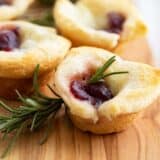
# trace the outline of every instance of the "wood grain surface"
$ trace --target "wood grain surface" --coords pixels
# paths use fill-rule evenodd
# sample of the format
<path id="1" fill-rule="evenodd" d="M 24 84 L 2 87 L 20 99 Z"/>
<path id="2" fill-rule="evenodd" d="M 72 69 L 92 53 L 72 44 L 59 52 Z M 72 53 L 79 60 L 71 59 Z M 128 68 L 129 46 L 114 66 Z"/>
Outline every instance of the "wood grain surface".
<path id="1" fill-rule="evenodd" d="M 160 158 L 160 110 L 159 108 L 160 104 L 160 100 L 157 100 L 147 109 L 141 118 L 136 120 L 134 124 L 125 131 L 117 134 L 112 134 L 104 136 L 99 136 L 88 133 L 81 132 L 80 130 L 74 127 L 66 115 L 65 115 L 63 109 L 59 115 L 56 119 L 52 124 L 50 137 L 46 143 L 42 146 L 38 145 L 39 140 L 43 135 L 43 129 L 32 134 L 28 133 L 23 134 L 19 139 L 11 152 L 5 159 L 8 160 L 159 160 Z M 127 59 L 131 60 L 138 61 L 150 64 L 152 63 L 151 53 L 145 38 L 141 38 L 124 46 L 122 46 L 117 50 L 121 51 L 121 56 Z M 4 149 L 5 145 L 5 141 L 0 144 L 0 152 Z"/>

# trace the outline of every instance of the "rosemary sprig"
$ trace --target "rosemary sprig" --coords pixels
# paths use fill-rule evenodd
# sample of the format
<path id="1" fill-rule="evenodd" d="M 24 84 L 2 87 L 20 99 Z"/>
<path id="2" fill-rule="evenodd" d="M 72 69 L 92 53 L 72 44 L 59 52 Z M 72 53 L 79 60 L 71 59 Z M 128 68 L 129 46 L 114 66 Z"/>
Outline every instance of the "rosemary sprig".
<path id="1" fill-rule="evenodd" d="M 126 74 L 130 72 L 126 71 L 123 71 L 113 72 L 105 74 L 103 73 L 117 60 L 115 58 L 117 57 L 114 56 L 112 57 L 108 60 L 106 62 L 102 67 L 98 68 L 94 75 L 89 79 L 88 83 L 96 83 L 100 81 L 109 76 L 113 75 L 122 74 Z"/>
<path id="2" fill-rule="evenodd" d="M 39 69 L 39 65 L 38 64 L 34 72 L 33 83 L 34 94 L 30 97 L 26 97 L 22 96 L 17 90 L 16 92 L 19 98 L 19 99 L 22 104 L 17 108 L 13 108 L 5 104 L 4 102 L 0 101 L 0 106 L 5 110 L 9 112 L 9 114 L 4 116 L 0 116 L 0 132 L 3 133 L 3 138 L 6 139 L 10 133 L 13 133 L 13 135 L 1 157 L 5 157 L 6 155 L 10 150 L 13 146 L 17 139 L 24 129 L 28 129 L 29 128 L 31 132 L 35 131 L 36 129 L 41 127 L 44 124 L 51 121 L 51 118 L 54 118 L 56 114 L 59 110 L 63 104 L 63 100 L 60 98 L 51 98 L 44 95 L 39 91 L 38 76 Z M 47 139 L 49 132 L 49 127 L 50 125 L 48 123 L 46 132 L 43 138 L 39 144 L 43 144 Z M 54 91 L 51 89 L 50 87 L 51 91 Z"/>

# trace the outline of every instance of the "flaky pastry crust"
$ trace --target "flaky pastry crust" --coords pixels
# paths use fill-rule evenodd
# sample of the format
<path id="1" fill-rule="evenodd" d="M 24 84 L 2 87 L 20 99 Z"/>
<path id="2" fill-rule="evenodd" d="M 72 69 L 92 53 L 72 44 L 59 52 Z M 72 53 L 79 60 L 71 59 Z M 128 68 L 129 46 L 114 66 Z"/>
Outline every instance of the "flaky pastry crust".
<path id="1" fill-rule="evenodd" d="M 22 21 L 10 21 L 6 22 L 1 22 L 0 24 L 0 28 L 6 26 L 14 26 L 18 28 L 19 30 L 20 35 L 21 39 L 21 43 L 20 48 L 14 50 L 10 52 L 2 51 L 0 51 L 0 77 L 7 78 L 12 78 L 16 79 L 23 78 L 30 78 L 33 74 L 34 69 L 38 63 L 39 65 L 40 63 L 40 74 L 41 74 L 49 70 L 49 71 L 54 69 L 57 65 L 64 57 L 71 46 L 70 41 L 62 37 L 57 35 L 54 29 L 45 27 L 41 27 L 37 25 L 30 23 Z"/>
<path id="2" fill-rule="evenodd" d="M 58 0 L 53 10 L 55 20 L 57 27 L 62 34 L 72 40 L 73 44 L 80 46 L 81 45 L 86 45 L 98 47 L 110 50 L 114 49 L 118 45 L 127 41 L 134 39 L 139 36 L 146 34 L 146 27 L 139 16 L 138 12 L 134 6 L 130 1 L 126 0 L 79 0 L 75 5 L 68 0 Z M 111 12 L 123 13 L 126 18 L 123 28 L 122 32 L 120 34 L 112 33 L 108 32 L 105 28 L 108 24 L 107 19 L 107 14 Z"/>
<path id="3" fill-rule="evenodd" d="M 97 109 L 91 104 L 87 101 L 83 101 L 76 98 L 74 96 L 71 92 L 70 87 L 71 80 L 74 75 L 86 73 L 89 68 L 98 68 L 104 64 L 113 54 L 109 52 L 102 49 L 95 48 L 89 47 L 81 47 L 77 48 L 73 48 L 70 52 L 66 59 L 60 64 L 55 74 L 55 84 L 58 92 L 62 98 L 63 98 L 69 109 L 69 114 L 74 123 L 80 128 L 84 130 L 89 131 L 96 133 L 108 133 L 120 131 L 127 127 L 130 123 L 131 124 L 137 115 L 152 103 L 160 94 L 160 71 L 152 67 L 145 64 L 136 63 L 123 60 L 117 56 L 116 61 L 106 72 L 107 73 L 118 71 L 126 71 L 130 72 L 127 74 L 111 76 L 106 78 L 105 82 L 112 92 L 114 96 L 113 98 L 101 104 Z"/>
<path id="4" fill-rule="evenodd" d="M 38 63 L 40 66 L 39 74 L 40 78 L 39 79 L 44 81 L 50 74 L 64 57 L 67 53 L 71 45 L 70 41 L 62 37 L 57 35 L 55 30 L 51 28 L 43 27 L 26 22 L 22 21 L 10 21 L 6 22 L 0 22 L 0 28 L 4 28 L 9 26 L 13 27 L 17 27 L 20 36 L 21 42 L 20 47 L 12 50 L 13 51 L 0 51 L 0 80 L 1 84 L 3 84 L 0 92 L 0 96 L 6 97 L 10 97 L 9 94 L 15 93 L 13 90 L 17 89 L 22 90 L 30 90 L 30 85 L 31 87 L 32 81 L 33 73 Z"/>
<path id="5" fill-rule="evenodd" d="M 82 118 L 78 116 L 72 115 L 74 114 L 69 113 L 70 117 L 70 118 L 76 127 L 77 127 L 83 131 L 89 131 L 96 134 L 107 134 L 120 132 L 124 130 L 132 124 L 133 124 L 133 121 L 139 117 L 140 117 L 141 113 L 132 113 L 128 114 L 120 115 L 117 116 L 112 118 L 112 120 L 108 120 L 110 119 L 104 117 L 100 117 L 97 123 L 94 123 L 89 119 Z"/>

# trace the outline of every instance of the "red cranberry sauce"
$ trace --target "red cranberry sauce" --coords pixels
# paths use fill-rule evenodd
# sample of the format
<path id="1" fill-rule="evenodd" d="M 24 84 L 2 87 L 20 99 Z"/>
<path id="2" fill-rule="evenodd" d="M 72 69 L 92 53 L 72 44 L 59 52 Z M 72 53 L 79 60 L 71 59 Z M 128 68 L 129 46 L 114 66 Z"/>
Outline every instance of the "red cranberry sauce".
<path id="1" fill-rule="evenodd" d="M 7 27 L 9 26 L 1 28 L 0 29 L 0 51 L 11 51 L 16 48 L 19 48 L 20 46 L 20 40 L 19 29 L 16 27 Z"/>
<path id="2" fill-rule="evenodd" d="M 99 82 L 91 84 L 87 83 L 87 80 L 82 79 L 80 80 L 72 80 L 70 86 L 70 90 L 71 92 L 74 96 L 76 98 L 83 101 L 90 101 L 88 102 L 95 106 L 99 106 L 101 104 L 105 101 L 109 100 L 113 98 L 113 95 L 111 91 L 106 85 L 104 82 Z"/>
<path id="3" fill-rule="evenodd" d="M 12 1 L 10 0 L 0 0 L 0 5 L 11 5 Z"/>
<path id="4" fill-rule="evenodd" d="M 115 12 L 111 12 L 107 14 L 108 22 L 108 28 L 107 26 L 106 30 L 112 33 L 115 33 L 120 34 L 123 29 L 123 25 L 126 19 L 124 15 L 120 13 Z"/>

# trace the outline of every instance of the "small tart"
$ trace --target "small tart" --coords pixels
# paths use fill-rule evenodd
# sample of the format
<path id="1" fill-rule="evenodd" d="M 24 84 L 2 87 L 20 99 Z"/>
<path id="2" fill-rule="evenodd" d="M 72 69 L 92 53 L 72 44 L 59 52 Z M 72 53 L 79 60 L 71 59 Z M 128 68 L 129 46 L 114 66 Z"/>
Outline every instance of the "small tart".
<path id="1" fill-rule="evenodd" d="M 53 10 L 55 20 L 57 27 L 61 33 L 63 35 L 67 37 L 72 40 L 75 45 L 85 45 L 94 46 L 106 49 L 111 50 L 121 43 L 134 39 L 139 36 L 146 34 L 146 26 L 142 21 L 134 5 L 128 0 L 79 0 L 74 4 L 69 0 L 58 0 Z"/>
<path id="2" fill-rule="evenodd" d="M 97 106 L 88 99 L 86 97 L 86 87 L 84 92 L 84 85 L 80 85 L 83 83 L 78 83 L 78 85 L 74 86 L 74 93 L 73 90 L 73 82 L 77 82 L 85 79 L 88 75 L 92 76 L 93 72 L 103 65 L 113 54 L 105 50 L 96 48 L 88 47 L 81 47 L 77 48 L 73 48 L 67 57 L 58 67 L 55 74 L 55 85 L 57 90 L 59 94 L 64 100 L 68 107 L 68 111 L 71 118 L 74 124 L 81 129 L 86 131 L 90 131 L 99 134 L 109 133 L 122 131 L 124 129 L 129 125 L 130 125 L 140 112 L 150 105 L 160 94 L 160 71 L 152 67 L 145 64 L 136 63 L 123 60 L 117 56 L 115 62 L 104 72 L 108 73 L 120 71 L 128 71 L 128 74 L 123 74 L 113 75 L 108 77 L 104 80 L 104 84 L 108 87 L 112 94 L 108 99 L 103 101 Z M 99 90 L 96 88 L 88 91 L 87 87 L 87 94 L 93 95 L 99 97 Z"/>
<path id="3" fill-rule="evenodd" d="M 25 87 L 27 91 L 30 90 L 26 82 L 31 84 L 32 80 L 31 79 L 33 75 L 34 70 L 38 63 L 40 66 L 40 72 L 39 70 L 40 79 L 45 79 L 54 69 L 58 64 L 64 57 L 69 49 L 71 45 L 70 41 L 62 37 L 57 35 L 54 29 L 45 27 L 41 27 L 37 25 L 30 23 L 22 21 L 9 21 L 7 22 L 1 22 L 0 25 L 0 77 L 1 87 L 0 96 L 2 97 L 9 98 L 8 93 L 12 95 L 14 89 L 24 90 Z"/>
<path id="4" fill-rule="evenodd" d="M 35 1 L 33 0 L 0 0 L 0 21 L 13 19 L 21 15 L 26 11 L 30 4 L 33 4 L 31 3 Z"/>

